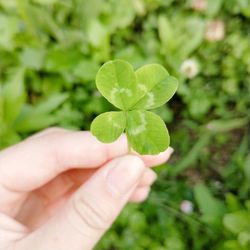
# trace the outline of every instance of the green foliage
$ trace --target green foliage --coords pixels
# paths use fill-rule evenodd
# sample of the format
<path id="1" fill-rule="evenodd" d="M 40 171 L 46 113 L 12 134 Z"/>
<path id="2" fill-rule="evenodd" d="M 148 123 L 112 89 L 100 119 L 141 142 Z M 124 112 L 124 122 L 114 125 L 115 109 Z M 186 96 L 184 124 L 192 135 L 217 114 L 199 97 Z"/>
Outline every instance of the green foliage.
<path id="1" fill-rule="evenodd" d="M 197 202 L 199 208 L 202 214 L 202 218 L 200 219 L 206 223 L 213 225 L 217 225 L 221 223 L 221 220 L 223 215 L 225 211 L 225 207 L 223 203 L 219 200 L 215 198 L 211 195 L 210 191 L 205 185 L 201 184 L 197 184 L 194 188 L 194 195 Z"/>
<path id="2" fill-rule="evenodd" d="M 249 231 L 250 234 L 250 213 L 244 210 L 240 210 L 229 214 L 226 214 L 224 218 L 224 224 L 227 229 L 231 232 L 235 234 L 238 234 L 244 231 Z"/>
<path id="3" fill-rule="evenodd" d="M 135 110 L 130 112 L 127 116 L 127 130 L 126 130 L 129 143 L 135 150 L 141 154 L 158 154 L 166 149 L 169 145 L 170 138 L 168 132 L 164 123 L 159 116 L 153 113 L 148 111 Z"/>
<path id="4" fill-rule="evenodd" d="M 96 77 L 96 83 L 97 87 L 103 96 L 111 103 L 123 111 L 112 112 L 108 112 L 96 117 L 91 126 L 91 132 L 101 141 L 106 143 L 115 141 L 121 135 L 124 130 L 126 131 L 129 145 L 140 154 L 158 154 L 166 149 L 169 145 L 170 140 L 166 126 L 160 117 L 143 109 L 151 109 L 159 107 L 169 100 L 173 96 L 177 89 L 178 83 L 174 77 L 169 76 L 168 72 L 161 66 L 157 64 L 152 64 L 141 67 L 135 72 L 130 64 L 122 60 L 116 60 L 105 63 L 99 70 Z"/>
<path id="5" fill-rule="evenodd" d="M 249 128 L 250 114 L 250 56 L 249 35 L 250 5 L 249 0 L 203 0 L 208 4 L 201 10 L 193 5 L 194 0 L 183 1 L 175 0 L 36 0 L 0 0 L 0 148 L 4 148 L 21 140 L 38 130 L 51 126 L 60 126 L 72 129 L 89 129 L 91 121 L 99 114 L 104 113 L 102 119 L 107 119 L 104 114 L 111 111 L 117 112 L 111 104 L 96 91 L 95 78 L 99 68 L 104 62 L 118 58 L 128 61 L 136 70 L 146 64 L 160 64 L 179 80 L 178 90 L 169 103 L 158 108 L 148 106 L 165 121 L 171 134 L 171 146 L 176 150 L 169 165 L 164 164 L 156 169 L 159 176 L 149 200 L 142 205 L 129 206 L 99 244 L 96 249 L 109 250 L 145 249 L 160 250 L 188 249 L 197 250 L 209 249 L 222 250 L 249 250 L 249 232 L 244 223 L 249 220 L 250 166 L 249 146 L 250 140 Z M 193 211 L 187 214 L 179 208 L 185 199 L 193 203 Z M 166 91 L 158 91 L 162 96 L 157 98 L 157 105 L 167 100 Z M 107 138 L 116 138 L 122 129 L 114 128 Z M 151 72 L 146 78 L 147 84 L 154 83 Z M 111 117 L 122 127 L 124 121 L 118 117 Z M 146 98 L 136 105 L 145 107 Z M 132 137 L 145 141 L 144 137 Z"/>
<path id="6" fill-rule="evenodd" d="M 126 115 L 122 112 L 118 112 L 110 111 L 112 112 L 107 112 L 102 114 L 97 117 L 96 117 L 91 126 L 91 132 L 101 141 L 106 143 L 115 141 L 122 133 L 124 130 L 126 126 Z"/>

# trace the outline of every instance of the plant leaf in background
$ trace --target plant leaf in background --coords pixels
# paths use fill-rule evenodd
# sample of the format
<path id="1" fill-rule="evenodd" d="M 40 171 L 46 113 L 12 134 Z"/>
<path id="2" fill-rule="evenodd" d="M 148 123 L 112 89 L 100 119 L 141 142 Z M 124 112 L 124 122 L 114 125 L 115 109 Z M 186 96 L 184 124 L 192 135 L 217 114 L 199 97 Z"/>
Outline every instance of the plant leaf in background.
<path id="1" fill-rule="evenodd" d="M 105 98 L 115 106 L 124 112 L 110 112 L 102 114 L 93 121 L 91 127 L 91 132 L 100 140 L 104 142 L 112 142 L 120 136 L 124 130 L 127 134 L 129 145 L 136 151 L 141 154 L 157 154 L 163 151 L 169 146 L 170 140 L 167 128 L 159 116 L 151 112 L 145 110 L 159 107 L 169 100 L 177 90 L 178 82 L 174 77 L 170 76 L 166 70 L 161 65 L 155 64 L 151 64 L 141 67 L 135 73 L 132 67 L 128 62 L 121 60 L 116 60 L 105 63 L 99 70 L 96 77 L 96 84 L 98 89 Z"/>
<path id="2" fill-rule="evenodd" d="M 210 191 L 204 184 L 200 183 L 201 184 L 197 184 L 194 188 L 194 195 L 197 203 L 202 214 L 202 220 L 206 223 L 210 224 L 214 226 L 218 226 L 222 221 L 221 221 L 225 210 L 225 206 L 224 205 L 220 200 L 213 197 Z"/>
<path id="3" fill-rule="evenodd" d="M 223 221 L 225 227 L 230 231 L 235 234 L 238 234 L 245 231 L 250 233 L 250 214 L 248 211 L 244 210 L 241 210 L 231 213 L 225 215 Z"/>
<path id="4" fill-rule="evenodd" d="M 19 132 L 25 132 L 39 130 L 45 128 L 54 124 L 58 122 L 58 117 L 51 113 L 56 109 L 68 98 L 68 94 L 64 93 L 62 94 L 58 93 L 48 97 L 48 98 L 34 107 L 30 105 L 25 105 L 25 106 L 20 115 L 16 121 L 14 125 L 15 130 Z"/>
<path id="5" fill-rule="evenodd" d="M 21 54 L 19 59 L 22 65 L 28 68 L 34 69 L 37 70 L 41 69 L 45 55 L 45 53 L 44 49 L 37 49 L 29 47 L 25 47 L 27 48 L 24 48 Z"/>
<path id="6" fill-rule="evenodd" d="M 205 29 L 204 23 L 201 19 L 196 17 L 192 17 L 188 18 L 183 22 L 182 18 L 177 15 L 176 17 L 170 19 L 164 15 L 160 15 L 158 19 L 158 31 L 161 43 L 162 52 L 166 57 L 169 64 L 178 71 L 181 62 L 190 55 L 193 51 L 199 47 L 203 40 L 204 32 L 204 27 Z M 174 24 L 177 23 L 180 25 L 180 29 L 176 31 Z M 170 56 L 168 55 L 174 55 L 174 57 Z M 185 46 L 182 45 L 185 44 Z"/>
<path id="7" fill-rule="evenodd" d="M 216 13 L 217 15 L 223 3 L 223 0 L 219 0 L 215 1 L 213 0 L 208 0 L 207 12 L 208 16 L 212 17 L 216 15 Z"/>
<path id="8" fill-rule="evenodd" d="M 24 77 L 25 69 L 22 67 L 18 67 L 10 70 L 7 75 L 7 78 L 3 85 L 4 86 L 0 85 L 0 148 L 4 147 L 4 146 L 18 142 L 20 140 L 20 136 L 18 134 L 14 129 L 14 124 L 17 118 L 20 114 L 25 104 L 26 98 L 26 93 L 24 83 Z"/>
<path id="9" fill-rule="evenodd" d="M 25 72 L 24 68 L 21 67 L 16 69 L 11 72 L 8 80 L 5 84 L 3 89 L 4 103 L 4 118 L 7 123 L 8 123 L 12 124 L 19 114 L 25 102 L 26 94 L 24 86 L 24 72 Z"/>
<path id="10" fill-rule="evenodd" d="M 0 34 L 1 32 L 0 41 L 0 48 L 3 47 L 4 49 L 11 50 L 15 45 L 14 39 L 13 38 L 17 32 L 17 19 L 13 17 L 9 17 L 5 15 L 1 14 L 0 15 Z"/>

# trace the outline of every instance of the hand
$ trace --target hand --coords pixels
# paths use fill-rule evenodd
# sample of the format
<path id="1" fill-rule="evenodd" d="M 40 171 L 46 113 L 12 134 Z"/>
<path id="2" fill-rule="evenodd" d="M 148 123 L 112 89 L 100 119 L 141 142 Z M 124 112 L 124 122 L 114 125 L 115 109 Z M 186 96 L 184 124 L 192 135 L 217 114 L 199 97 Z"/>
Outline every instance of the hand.
<path id="1" fill-rule="evenodd" d="M 100 238 L 111 225 L 117 216 L 128 201 L 139 202 L 144 200 L 148 195 L 150 188 L 156 177 L 155 173 L 147 167 L 165 162 L 172 152 L 171 148 L 157 156 L 147 156 L 129 155 L 127 151 L 127 142 L 125 136 L 110 144 L 103 144 L 99 142 L 88 132 L 73 132 L 62 129 L 52 128 L 35 135 L 16 145 L 0 152 L 0 249 L 9 250 L 88 250 L 93 248 Z"/>

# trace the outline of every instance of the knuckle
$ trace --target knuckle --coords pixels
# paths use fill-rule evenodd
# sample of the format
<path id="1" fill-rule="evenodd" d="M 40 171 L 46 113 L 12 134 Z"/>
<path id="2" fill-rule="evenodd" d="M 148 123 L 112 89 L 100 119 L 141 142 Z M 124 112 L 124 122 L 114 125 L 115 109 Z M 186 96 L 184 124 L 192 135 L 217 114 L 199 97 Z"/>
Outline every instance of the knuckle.
<path id="1" fill-rule="evenodd" d="M 45 129 L 37 133 L 36 133 L 30 137 L 27 138 L 26 141 L 36 140 L 39 139 L 43 139 L 49 137 L 54 137 L 52 136 L 57 135 L 61 133 L 66 131 L 65 129 L 57 127 L 52 127 Z"/>
<path id="2" fill-rule="evenodd" d="M 135 164 L 144 166 L 144 162 L 143 161 L 139 156 L 135 155 L 127 155 L 128 158 L 130 158 L 130 162 L 131 161 Z"/>
<path id="3" fill-rule="evenodd" d="M 83 223 L 88 227 L 93 230 L 105 230 L 110 227 L 114 219 L 115 210 L 116 210 L 114 206 L 113 207 L 111 203 L 97 201 L 94 196 L 90 197 L 86 197 L 86 195 L 76 195 L 73 200 L 73 207 L 74 211 Z"/>

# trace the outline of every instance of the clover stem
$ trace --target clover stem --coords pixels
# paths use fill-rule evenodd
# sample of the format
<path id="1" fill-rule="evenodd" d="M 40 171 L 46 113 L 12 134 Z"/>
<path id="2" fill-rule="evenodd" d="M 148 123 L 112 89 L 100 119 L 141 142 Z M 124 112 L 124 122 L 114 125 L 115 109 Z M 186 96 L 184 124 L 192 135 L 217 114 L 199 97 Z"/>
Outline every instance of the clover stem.
<path id="1" fill-rule="evenodd" d="M 129 143 L 128 141 L 128 154 L 132 154 L 132 148 Z"/>

